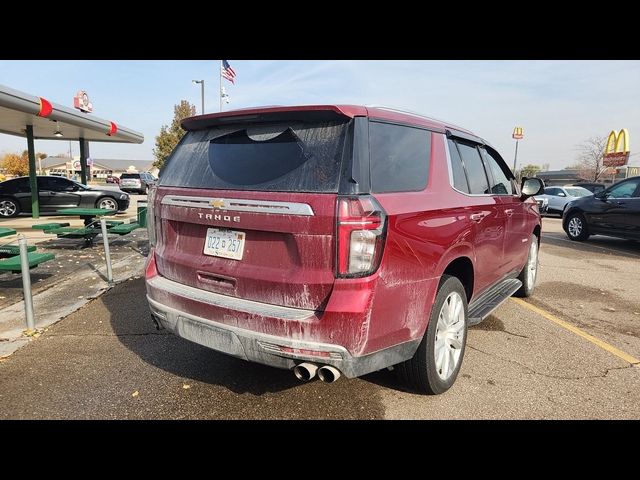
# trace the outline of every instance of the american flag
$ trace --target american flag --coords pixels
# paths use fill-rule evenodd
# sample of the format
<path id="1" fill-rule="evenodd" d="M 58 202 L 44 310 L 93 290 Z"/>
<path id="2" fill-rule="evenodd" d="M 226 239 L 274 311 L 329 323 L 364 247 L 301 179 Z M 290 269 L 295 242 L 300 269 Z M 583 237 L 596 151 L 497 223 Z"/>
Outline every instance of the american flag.
<path id="1" fill-rule="evenodd" d="M 235 71 L 233 69 L 230 65 L 227 60 L 223 60 L 222 62 L 221 73 L 222 77 L 234 84 L 234 79 L 236 75 Z"/>

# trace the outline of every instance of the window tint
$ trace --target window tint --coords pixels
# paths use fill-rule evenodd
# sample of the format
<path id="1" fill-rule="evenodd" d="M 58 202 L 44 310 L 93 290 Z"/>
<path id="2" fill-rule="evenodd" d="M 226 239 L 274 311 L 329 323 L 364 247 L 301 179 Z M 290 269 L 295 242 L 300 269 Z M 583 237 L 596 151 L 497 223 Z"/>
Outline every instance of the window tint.
<path id="1" fill-rule="evenodd" d="M 548 195 L 557 195 L 558 191 L 558 188 L 552 187 L 548 187 L 544 189 L 544 193 Z"/>
<path id="2" fill-rule="evenodd" d="M 486 162 L 492 173 L 493 183 L 491 187 L 491 192 L 495 195 L 509 195 L 513 194 L 513 185 L 501 167 L 501 161 L 491 152 L 487 149 L 482 149 Z"/>
<path id="3" fill-rule="evenodd" d="M 458 146 L 467 174 L 470 190 L 472 194 L 490 194 L 486 173 L 478 149 L 474 146 L 461 142 L 457 142 Z"/>
<path id="4" fill-rule="evenodd" d="M 587 188 L 577 187 L 567 187 L 566 189 L 565 187 L 565 191 L 569 196 L 576 197 L 582 197 L 592 195 L 592 192 L 586 189 Z"/>
<path id="5" fill-rule="evenodd" d="M 371 122 L 369 131 L 370 137 L 371 183 L 372 191 L 379 192 L 418 191 L 423 190 L 427 183 L 430 156 L 431 138 L 431 132 L 422 129 L 376 122 Z"/>
<path id="6" fill-rule="evenodd" d="M 462 161 L 455 142 L 449 139 L 448 142 L 454 186 L 458 190 L 465 193 L 470 193 L 468 184 Z"/>
<path id="7" fill-rule="evenodd" d="M 640 177 L 620 184 L 614 187 L 609 190 L 609 196 L 615 198 L 630 198 L 638 195 L 634 195 L 635 190 L 637 189 L 640 182 Z"/>
<path id="8" fill-rule="evenodd" d="M 38 188 L 44 190 L 59 191 L 63 191 L 67 189 L 71 189 L 73 187 L 73 183 L 63 178 L 53 177 L 39 177 L 38 180 Z"/>
<path id="9" fill-rule="evenodd" d="M 20 178 L 9 181 L 3 183 L 2 187 L 4 192 L 9 193 L 23 193 L 31 191 L 28 177 L 23 177 L 25 178 Z"/>
<path id="10" fill-rule="evenodd" d="M 131 178 L 135 179 L 139 179 L 140 178 L 140 174 L 138 173 L 123 173 L 120 178 L 123 179 Z"/>
<path id="11" fill-rule="evenodd" d="M 291 192 L 338 192 L 343 155 L 351 155 L 345 145 L 349 130 L 349 121 L 309 122 L 293 121 L 265 124 L 237 124 L 187 132 L 170 156 L 162 170 L 160 185 L 199 188 Z"/>

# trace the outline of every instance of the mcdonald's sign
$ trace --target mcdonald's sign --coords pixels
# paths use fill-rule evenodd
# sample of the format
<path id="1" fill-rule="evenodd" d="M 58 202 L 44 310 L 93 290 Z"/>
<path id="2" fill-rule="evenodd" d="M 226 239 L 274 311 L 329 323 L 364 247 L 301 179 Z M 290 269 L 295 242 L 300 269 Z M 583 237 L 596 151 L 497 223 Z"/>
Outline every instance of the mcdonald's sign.
<path id="1" fill-rule="evenodd" d="M 512 138 L 518 140 L 522 139 L 524 137 L 523 128 L 521 127 L 515 127 L 512 136 Z"/>
<path id="2" fill-rule="evenodd" d="M 612 130 L 608 137 L 605 148 L 603 162 L 604 167 L 618 167 L 626 165 L 628 162 L 630 152 L 629 147 L 629 134 L 627 130 L 623 128 L 618 133 L 616 130 Z"/>

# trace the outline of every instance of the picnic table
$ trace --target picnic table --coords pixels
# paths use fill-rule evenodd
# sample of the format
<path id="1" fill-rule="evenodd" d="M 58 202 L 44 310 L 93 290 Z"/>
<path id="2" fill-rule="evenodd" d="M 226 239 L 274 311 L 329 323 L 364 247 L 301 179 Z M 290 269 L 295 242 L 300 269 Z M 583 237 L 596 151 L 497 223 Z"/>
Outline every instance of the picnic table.
<path id="1" fill-rule="evenodd" d="M 113 210 L 94 208 L 80 208 L 74 207 L 72 208 L 68 208 L 56 210 L 56 213 L 60 215 L 79 216 L 84 219 L 85 227 L 89 225 L 94 222 L 94 218 L 97 217 L 114 214 L 118 211 Z"/>
<path id="2" fill-rule="evenodd" d="M 47 233 L 55 234 L 59 236 L 73 238 L 85 238 L 85 246 L 92 246 L 94 237 L 101 233 L 99 223 L 97 226 L 95 218 L 103 216 L 117 213 L 116 210 L 93 208 L 77 208 L 75 207 L 56 210 L 57 215 L 74 216 L 78 216 L 84 220 L 84 228 L 66 227 L 53 228 L 44 230 Z M 114 223 L 123 223 L 121 222 L 111 222 Z"/>
<path id="3" fill-rule="evenodd" d="M 16 230 L 4 227 L 0 227 L 0 237 L 3 237 L 12 235 L 16 234 Z"/>

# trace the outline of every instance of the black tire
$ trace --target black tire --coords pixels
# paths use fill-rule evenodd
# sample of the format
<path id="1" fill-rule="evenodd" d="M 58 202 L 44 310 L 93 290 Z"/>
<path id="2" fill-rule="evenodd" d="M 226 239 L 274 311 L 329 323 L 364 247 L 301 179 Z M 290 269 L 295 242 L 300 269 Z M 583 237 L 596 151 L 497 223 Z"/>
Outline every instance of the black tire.
<path id="1" fill-rule="evenodd" d="M 517 278 L 523 283 L 519 290 L 514 293 L 514 296 L 519 297 L 528 297 L 532 295 L 534 290 L 537 277 L 538 267 L 538 256 L 539 244 L 537 236 L 531 235 L 527 260 L 522 270 Z M 535 263 L 533 271 L 533 279 L 530 274 L 532 262 Z"/>
<path id="2" fill-rule="evenodd" d="M 114 210 L 118 211 L 119 207 L 117 201 L 112 197 L 107 197 L 109 196 L 105 197 L 102 197 L 96 202 L 95 207 L 98 208 L 106 208 L 108 207 L 103 206 L 103 202 L 109 202 L 107 201 L 113 202 L 114 206 L 113 208 L 107 208 Z"/>
<path id="3" fill-rule="evenodd" d="M 588 239 L 590 235 L 588 229 L 588 225 L 585 218 L 580 212 L 574 212 L 570 213 L 566 220 L 565 225 L 565 231 L 569 239 L 575 241 L 584 241 Z"/>
<path id="4" fill-rule="evenodd" d="M 413 358 L 398 365 L 396 369 L 399 375 L 406 384 L 420 393 L 433 394 L 440 394 L 445 392 L 454 384 L 462 364 L 466 343 L 468 319 L 467 300 L 465 290 L 458 278 L 443 274 L 432 310 L 428 326 L 420 344 Z M 457 294 L 462 302 L 463 310 L 463 323 L 461 333 L 460 348 L 455 348 L 450 345 L 443 347 L 453 350 L 460 350 L 455 368 L 446 379 L 441 378 L 436 367 L 436 336 L 439 317 L 445 303 L 451 294 Z M 449 353 L 448 349 L 445 354 Z"/>
<path id="5" fill-rule="evenodd" d="M 0 200 L 0 218 L 9 218 L 16 217 L 21 211 L 19 203 L 15 200 L 11 198 L 6 197 L 2 197 Z"/>

